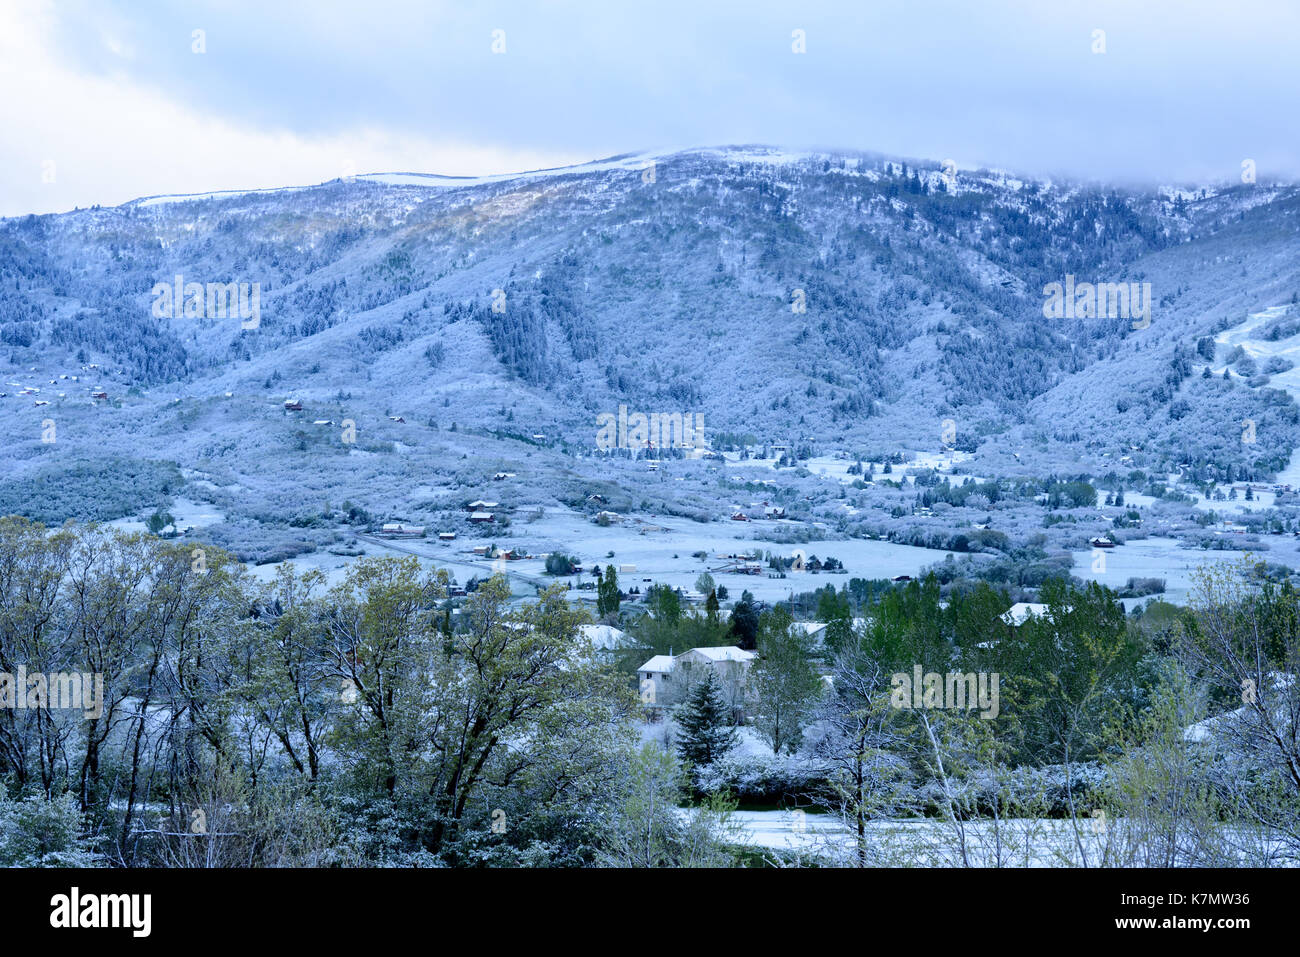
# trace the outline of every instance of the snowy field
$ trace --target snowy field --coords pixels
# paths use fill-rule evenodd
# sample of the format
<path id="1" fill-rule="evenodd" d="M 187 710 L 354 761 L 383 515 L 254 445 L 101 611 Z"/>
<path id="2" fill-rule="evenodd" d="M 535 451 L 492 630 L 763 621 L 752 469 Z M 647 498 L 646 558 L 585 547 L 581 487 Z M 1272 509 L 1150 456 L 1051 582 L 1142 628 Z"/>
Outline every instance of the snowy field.
<path id="1" fill-rule="evenodd" d="M 175 527 L 182 531 L 188 528 L 200 529 L 225 521 L 225 515 L 213 505 L 206 503 L 198 503 L 183 497 L 176 497 L 166 511 L 173 517 Z M 148 531 L 146 523 L 136 518 L 121 518 L 104 524 L 128 533 Z"/>
<path id="2" fill-rule="evenodd" d="M 1145 539 L 1136 539 L 1116 548 L 1102 551 L 1105 572 L 1093 571 L 1094 558 L 1092 549 L 1072 553 L 1075 563 L 1071 573 L 1082 579 L 1095 581 L 1113 589 L 1123 588 L 1130 577 L 1165 578 L 1166 590 L 1162 599 L 1185 605 L 1193 588 L 1192 574 L 1201 566 L 1233 565 L 1241 561 L 1246 552 L 1181 547 L 1177 539 L 1162 537 L 1153 537 Z M 1300 558 L 1295 539 L 1288 536 L 1269 536 L 1264 539 L 1269 549 L 1252 553 L 1257 559 L 1293 565 L 1300 564 Z M 1133 604 L 1145 602 L 1144 599 L 1124 599 L 1125 606 L 1130 609 Z"/>
<path id="3" fill-rule="evenodd" d="M 970 453 L 956 451 L 940 452 L 912 450 L 903 452 L 907 460 L 904 464 L 892 466 L 889 475 L 883 472 L 883 463 L 863 463 L 864 475 L 849 474 L 848 469 L 856 464 L 856 458 L 842 454 L 823 455 L 800 461 L 799 465 L 813 475 L 850 486 L 857 480 L 869 481 L 891 480 L 911 482 L 910 470 L 932 469 L 950 475 L 954 484 L 965 482 L 967 478 L 983 481 L 980 477 L 952 474 L 954 467 L 972 458 Z M 777 458 L 740 460 L 739 453 L 729 452 L 724 455 L 728 469 L 774 472 Z"/>
<path id="4" fill-rule="evenodd" d="M 867 539 L 827 540 L 795 545 L 779 543 L 763 535 L 776 536 L 782 528 L 803 527 L 800 523 L 770 521 L 701 523 L 678 517 L 629 518 L 602 528 L 584 514 L 563 508 L 549 507 L 541 519 L 527 520 L 534 508 L 522 506 L 509 529 L 502 529 L 500 537 L 460 538 L 445 544 L 434 538 L 385 541 L 362 540 L 367 556 L 413 554 L 429 565 L 449 570 L 462 584 L 472 576 L 485 577 L 502 570 L 512 581 L 516 595 L 532 595 L 534 585 L 556 581 L 545 573 L 544 555 L 555 550 L 576 556 L 584 566 L 584 576 L 596 564 L 635 569 L 618 573 L 624 591 L 637 586 L 643 591 L 653 582 L 691 590 L 700 574 L 708 570 L 733 600 L 746 588 L 759 600 L 774 601 L 830 584 L 844 586 L 851 577 L 882 578 L 918 574 L 924 567 L 943 560 L 948 552 Z M 790 573 L 785 579 L 767 577 L 767 567 L 758 576 L 720 570 L 729 560 L 717 557 L 757 551 L 790 556 L 799 551 L 808 557 L 835 557 L 845 565 L 846 574 Z M 325 573 L 331 585 L 342 579 L 352 559 L 319 551 L 289 560 L 299 569 L 318 568 Z M 523 548 L 535 558 L 508 562 L 489 560 L 472 554 L 475 544 Z M 255 577 L 271 579 L 275 565 L 252 567 Z M 699 550 L 708 553 L 704 561 L 693 556 Z M 594 600 L 594 591 L 581 593 Z"/>
<path id="5" fill-rule="evenodd" d="M 1090 866 L 1116 858 L 1121 852 L 1125 821 L 1082 819 L 1077 827 L 1067 819 L 1020 819 L 963 821 L 964 839 L 959 837 L 952 823 L 938 819 L 870 821 L 865 825 L 868 845 L 884 862 L 932 867 L 962 866 L 963 862 L 961 847 L 965 844 L 965 862 L 972 866 L 1075 867 L 1083 865 L 1080 844 Z M 739 842 L 754 849 L 801 850 L 837 856 L 853 852 L 855 837 L 835 816 L 794 811 L 737 811 L 728 816 Z M 1232 835 L 1245 849 L 1253 843 L 1244 832 Z M 1276 843 L 1267 848 L 1250 848 L 1256 853 L 1281 851 Z"/>
<path id="6" fill-rule="evenodd" d="M 500 539 L 503 546 L 522 541 L 536 555 L 554 549 L 576 554 L 587 569 L 594 563 L 635 566 L 635 572 L 620 572 L 620 584 L 626 589 L 635 586 L 645 587 L 652 581 L 690 590 L 699 574 L 708 570 L 719 584 L 727 586 L 732 598 L 738 598 L 741 590 L 748 589 L 757 599 L 771 601 L 786 598 L 792 592 L 812 590 L 831 583 L 840 588 L 852 577 L 881 578 L 918 574 L 924 567 L 944 559 L 945 551 L 865 539 L 827 540 L 794 545 L 773 541 L 783 528 L 803 528 L 799 523 L 769 521 L 700 523 L 677 517 L 648 517 L 603 527 L 593 523 L 584 515 L 564 509 L 550 508 L 542 519 L 530 523 L 517 520 L 512 527 L 513 539 Z M 834 557 L 843 563 L 847 574 L 792 573 L 786 579 L 768 578 L 766 566 L 760 576 L 718 571 L 727 561 L 717 557 L 754 551 L 769 551 L 787 557 L 800 550 L 805 556 Z M 540 559 L 508 563 L 507 571 L 542 576 L 544 562 Z M 704 561 L 692 556 L 700 550 L 708 554 Z"/>

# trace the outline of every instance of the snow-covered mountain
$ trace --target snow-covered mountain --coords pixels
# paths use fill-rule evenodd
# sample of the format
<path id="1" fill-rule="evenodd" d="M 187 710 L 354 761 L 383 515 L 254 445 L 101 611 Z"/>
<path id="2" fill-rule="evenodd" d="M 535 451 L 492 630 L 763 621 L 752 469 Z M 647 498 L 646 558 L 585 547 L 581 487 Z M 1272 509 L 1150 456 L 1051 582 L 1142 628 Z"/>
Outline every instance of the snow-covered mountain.
<path id="1" fill-rule="evenodd" d="M 1263 369 L 1241 366 L 1213 337 L 1269 306 L 1288 314 L 1300 284 L 1296 186 L 1121 189 L 856 153 L 791 153 L 764 147 L 728 147 L 621 156 L 573 167 L 475 179 L 392 172 L 291 188 L 140 199 L 120 206 L 0 221 L 0 390 L 0 416 L 12 436 L 4 474 L 29 478 L 50 466 L 39 423 L 59 409 L 60 437 L 83 462 L 120 455 L 243 474 L 258 468 L 294 475 L 309 443 L 281 427 L 283 400 L 300 399 L 311 422 L 354 418 L 369 436 L 399 441 L 394 420 L 438 433 L 439 458 L 482 454 L 511 464 L 518 453 L 491 443 L 517 440 L 590 449 L 596 414 L 628 408 L 699 413 L 715 446 L 744 438 L 867 454 L 953 443 L 991 475 L 1034 466 L 1082 474 L 1139 445 L 1154 469 L 1183 462 L 1263 476 L 1282 468 L 1300 437 L 1296 406 Z M 1045 286 L 1069 283 L 1150 284 L 1150 325 L 1123 315 L 1045 317 Z M 259 293 L 257 327 L 236 317 L 157 315 L 158 285 L 176 283 L 246 283 Z M 47 408 L 15 393 L 30 385 L 66 394 Z M 116 408 L 91 407 L 90 389 L 108 391 Z M 1257 441 L 1240 441 L 1247 418 Z"/>

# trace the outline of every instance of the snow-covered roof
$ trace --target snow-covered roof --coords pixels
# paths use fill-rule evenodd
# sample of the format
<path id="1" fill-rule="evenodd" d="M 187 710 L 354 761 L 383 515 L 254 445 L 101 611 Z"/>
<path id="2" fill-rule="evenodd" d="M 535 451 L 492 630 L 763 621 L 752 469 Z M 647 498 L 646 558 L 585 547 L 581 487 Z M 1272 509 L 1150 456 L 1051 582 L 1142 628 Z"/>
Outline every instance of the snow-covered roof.
<path id="1" fill-rule="evenodd" d="M 753 652 L 744 650 L 736 646 L 723 646 L 721 647 L 702 647 L 693 649 L 683 654 L 698 654 L 712 661 L 750 661 L 758 656 Z"/>
<path id="2" fill-rule="evenodd" d="M 675 663 L 675 658 L 667 655 L 655 655 L 638 668 L 638 672 L 661 672 L 665 673 L 670 672 L 674 669 Z"/>
<path id="3" fill-rule="evenodd" d="M 1222 733 L 1235 727 L 1244 728 L 1261 721 L 1261 717 L 1254 706 L 1250 705 L 1243 706 L 1225 714 L 1209 717 L 1189 726 L 1184 730 L 1183 737 L 1185 741 L 1199 743 L 1208 743 L 1218 738 Z M 1273 694 L 1283 694 L 1294 682 L 1296 676 L 1280 672 L 1270 672 L 1266 679 Z M 1279 703 L 1276 707 L 1273 720 L 1278 725 L 1284 728 L 1288 727 L 1290 720 L 1285 703 Z"/>
<path id="4" fill-rule="evenodd" d="M 580 626 L 580 632 L 591 641 L 594 647 L 601 650 L 612 649 L 620 647 L 625 636 L 623 631 L 607 624 L 590 624 Z"/>
<path id="5" fill-rule="evenodd" d="M 1023 624 L 1030 616 L 1041 617 L 1045 615 L 1048 608 L 1047 604 L 1019 602 L 1012 605 L 1010 609 L 1001 616 L 1001 620 L 1006 624 L 1018 627 Z"/>

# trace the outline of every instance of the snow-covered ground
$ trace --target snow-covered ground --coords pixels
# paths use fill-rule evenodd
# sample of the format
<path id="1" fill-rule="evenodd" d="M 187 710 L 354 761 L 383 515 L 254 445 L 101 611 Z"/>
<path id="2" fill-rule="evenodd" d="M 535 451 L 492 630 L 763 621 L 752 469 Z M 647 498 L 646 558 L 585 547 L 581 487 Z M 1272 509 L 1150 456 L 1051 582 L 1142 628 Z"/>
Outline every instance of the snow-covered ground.
<path id="1" fill-rule="evenodd" d="M 1109 859 L 1113 863 L 1121 852 L 1126 822 L 1085 817 L 1077 826 L 1068 819 L 1019 819 L 966 821 L 963 825 L 966 860 L 972 866 L 1071 867 L 1081 866 L 1080 843 L 1090 866 Z M 728 817 L 740 840 L 749 847 L 778 850 L 803 850 L 834 855 L 848 853 L 855 847 L 855 837 L 836 816 L 795 811 L 735 811 Z M 866 824 L 867 845 L 882 857 L 882 862 L 935 867 L 962 866 L 962 842 L 952 824 L 939 818 L 890 821 L 871 821 Z M 1244 848 L 1259 844 L 1243 832 L 1231 835 Z M 1275 841 L 1269 849 L 1275 854 L 1282 849 Z M 1263 847 L 1252 847 L 1257 854 Z"/>
<path id="2" fill-rule="evenodd" d="M 1249 316 L 1243 323 L 1216 336 L 1216 344 L 1230 347 L 1241 346 L 1245 353 L 1261 365 L 1271 357 L 1280 357 L 1296 364 L 1288 371 L 1270 374 L 1269 386 L 1286 391 L 1294 400 L 1300 402 L 1300 335 L 1272 341 L 1254 336 L 1255 332 L 1271 321 L 1285 314 L 1288 307 L 1284 305 L 1270 307 Z M 1300 448 L 1293 452 L 1287 467 L 1275 477 L 1275 482 L 1300 488 Z"/>
<path id="3" fill-rule="evenodd" d="M 183 497 L 176 497 L 166 511 L 173 517 L 176 529 L 183 530 L 190 528 L 199 529 L 225 521 L 225 515 L 214 506 L 206 503 L 198 503 Z M 147 530 L 146 523 L 136 518 L 122 518 L 104 524 L 125 532 L 142 532 Z"/>
<path id="4" fill-rule="evenodd" d="M 1073 553 L 1075 563 L 1072 573 L 1083 580 L 1092 580 L 1115 590 L 1123 588 L 1130 577 L 1164 578 L 1166 582 L 1166 592 L 1159 598 L 1184 605 L 1193 587 L 1192 575 L 1200 566 L 1239 562 L 1243 553 L 1234 551 L 1216 551 L 1181 547 L 1177 539 L 1160 537 L 1132 540 L 1120 547 L 1102 551 L 1105 571 L 1093 571 L 1094 558 L 1092 549 Z M 1126 607 L 1143 602 L 1145 599 L 1125 599 Z"/>

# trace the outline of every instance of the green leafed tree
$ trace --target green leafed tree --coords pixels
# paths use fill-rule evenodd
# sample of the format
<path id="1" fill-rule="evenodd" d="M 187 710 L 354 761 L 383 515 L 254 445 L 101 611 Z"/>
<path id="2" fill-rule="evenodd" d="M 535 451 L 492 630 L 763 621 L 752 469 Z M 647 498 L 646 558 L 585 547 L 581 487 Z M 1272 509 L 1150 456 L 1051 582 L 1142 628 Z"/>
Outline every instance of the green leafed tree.
<path id="1" fill-rule="evenodd" d="M 751 668 L 749 679 L 755 701 L 755 727 L 776 753 L 795 751 L 801 745 L 803 728 L 809 712 L 819 696 L 822 684 L 809 660 L 811 642 L 805 631 L 794 624 L 788 611 L 779 607 L 761 616 L 758 637 L 759 658 Z"/>

